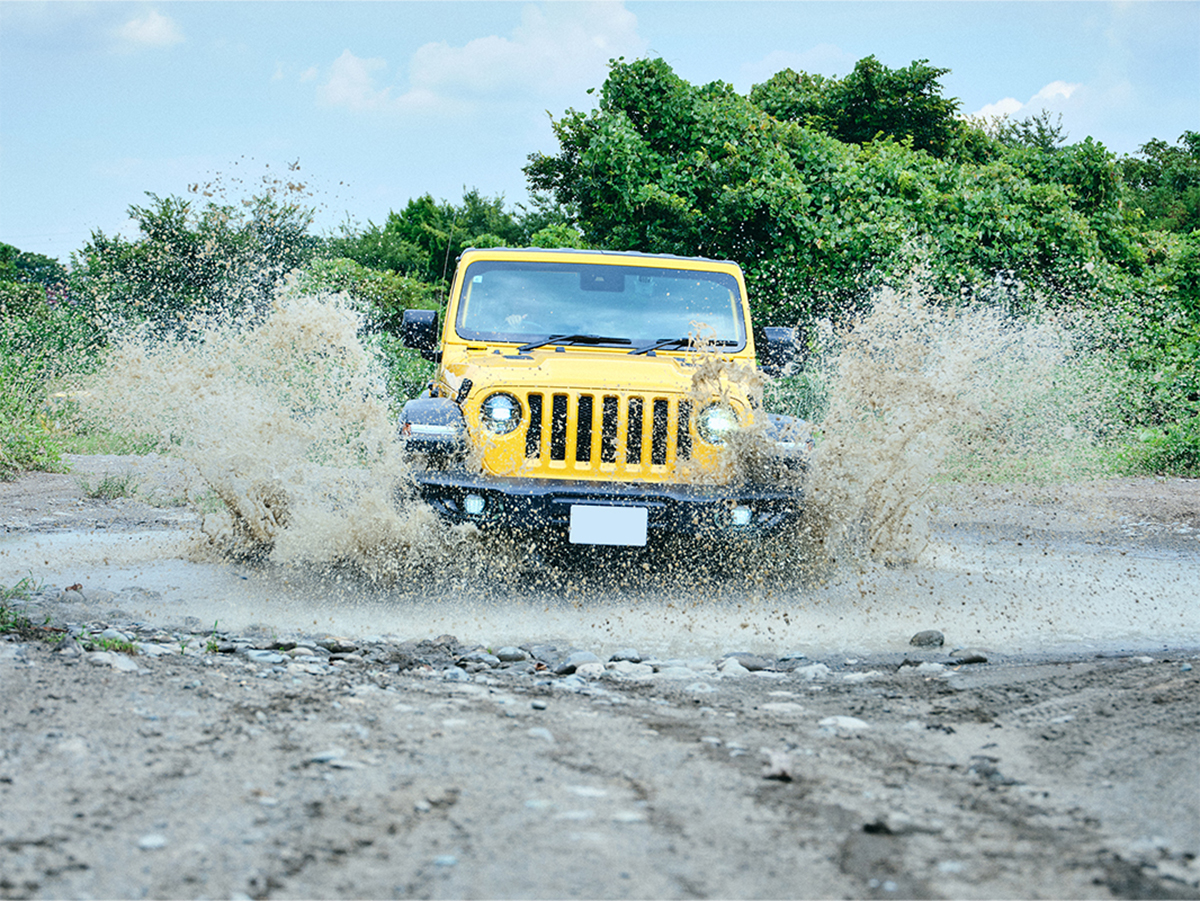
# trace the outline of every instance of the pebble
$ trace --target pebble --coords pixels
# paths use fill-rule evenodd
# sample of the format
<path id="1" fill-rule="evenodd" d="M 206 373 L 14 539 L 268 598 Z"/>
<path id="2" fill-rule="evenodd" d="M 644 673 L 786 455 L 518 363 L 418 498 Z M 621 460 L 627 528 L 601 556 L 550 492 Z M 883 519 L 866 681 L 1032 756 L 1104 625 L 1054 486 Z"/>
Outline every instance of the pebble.
<path id="1" fill-rule="evenodd" d="M 282 654 L 269 650 L 246 647 L 239 649 L 238 653 L 250 662 L 263 665 L 271 665 L 283 663 L 287 658 Z"/>
<path id="2" fill-rule="evenodd" d="M 94 665 L 107 665 L 120 672 L 137 672 L 139 668 L 136 662 L 126 654 L 102 651 L 88 653 L 86 657 L 88 662 Z"/>
<path id="3" fill-rule="evenodd" d="M 944 645 L 945 638 L 943 633 L 937 630 L 922 630 L 914 635 L 910 638 L 909 644 L 913 646 L 929 648 L 940 647 Z"/>
<path id="4" fill-rule="evenodd" d="M 569 675 L 575 673 L 578 667 L 585 664 L 596 663 L 601 663 L 598 657 L 593 653 L 589 651 L 573 651 L 555 667 L 553 671 L 557 675 Z"/>
<path id="5" fill-rule="evenodd" d="M 555 744 L 555 739 L 550 730 L 544 727 L 532 727 L 526 732 L 530 737 L 543 740 L 551 744 Z"/>
<path id="6" fill-rule="evenodd" d="M 724 659 L 718 664 L 718 669 L 723 675 L 730 676 L 746 675 L 751 671 L 742 665 L 741 661 L 736 657 L 731 656 Z"/>
<path id="7" fill-rule="evenodd" d="M 138 847 L 142 850 L 149 851 L 163 849 L 168 842 L 164 836 L 157 834 L 148 834 L 140 838 L 138 842 Z"/>
<path id="8" fill-rule="evenodd" d="M 468 663 L 482 664 L 490 668 L 496 667 L 500 665 L 501 661 L 500 657 L 482 650 L 474 650 L 463 656 L 462 660 Z"/>
<path id="9" fill-rule="evenodd" d="M 530 659 L 530 654 L 521 648 L 513 646 L 507 646 L 499 648 L 494 655 L 502 662 L 522 662 Z"/>
<path id="10" fill-rule="evenodd" d="M 976 648 L 959 648 L 950 652 L 950 657 L 952 661 L 958 664 L 965 664 L 986 663 L 988 658 L 985 652 Z"/>
<path id="11" fill-rule="evenodd" d="M 822 663 L 815 663 L 810 665 L 798 668 L 792 671 L 794 675 L 806 681 L 817 681 L 825 679 L 829 675 L 831 671 L 829 667 Z"/>
<path id="12" fill-rule="evenodd" d="M 724 660 L 735 660 L 746 670 L 752 672 L 769 669 L 774 665 L 774 661 L 760 656 L 748 653 L 737 652 L 725 656 Z"/>
<path id="13" fill-rule="evenodd" d="M 642 662 L 641 654 L 635 648 L 622 648 L 609 657 L 609 662 L 624 662 L 637 664 Z"/>
<path id="14" fill-rule="evenodd" d="M 575 668 L 575 675 L 589 679 L 599 679 L 605 672 L 605 665 L 599 661 L 582 664 Z"/>

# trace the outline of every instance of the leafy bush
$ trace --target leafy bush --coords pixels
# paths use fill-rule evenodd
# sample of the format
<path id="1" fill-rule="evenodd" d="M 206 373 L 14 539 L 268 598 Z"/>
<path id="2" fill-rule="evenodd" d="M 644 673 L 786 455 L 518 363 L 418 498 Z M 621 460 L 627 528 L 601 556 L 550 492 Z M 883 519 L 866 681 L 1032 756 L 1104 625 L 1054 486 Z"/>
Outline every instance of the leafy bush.
<path id="1" fill-rule="evenodd" d="M 148 193 L 150 204 L 129 207 L 129 217 L 137 222 L 141 235 L 134 241 L 97 232 L 72 261 L 71 294 L 110 329 L 123 324 L 149 322 L 160 332 L 185 332 L 196 318 L 225 315 L 249 309 L 264 310 L 286 275 L 315 256 L 321 241 L 307 234 L 313 212 L 268 193 L 232 205 L 209 202 L 197 210 L 191 201 Z"/>
<path id="2" fill-rule="evenodd" d="M 0 429 L 0 478 L 12 478 L 18 471 L 55 469 L 60 465 L 63 447 L 61 430 L 49 402 L 50 387 L 54 381 L 70 374 L 88 371 L 94 366 L 103 339 L 91 322 L 75 309 L 59 305 L 49 306 L 43 301 L 33 314 L 22 317 L 8 315 L 0 320 Z"/>
<path id="3" fill-rule="evenodd" d="M 440 305 L 432 285 L 391 271 L 372 269 L 346 258 L 316 259 L 297 275 L 296 288 L 306 293 L 341 292 L 348 294 L 361 304 L 361 308 L 374 328 L 388 330 L 399 330 L 404 309 L 439 309 Z"/>
<path id="4" fill-rule="evenodd" d="M 930 95 L 940 71 L 919 65 L 885 76 L 876 62 L 862 68 L 859 92 L 870 69 L 880 110 L 896 112 L 890 134 L 853 131 L 857 144 L 837 139 L 821 98 L 833 88 L 813 76 L 809 85 L 795 73 L 741 97 L 726 83 L 691 86 L 660 59 L 613 63 L 595 111 L 568 110 L 553 126 L 561 148 L 557 155 L 533 154 L 525 170 L 533 189 L 551 194 L 563 209 L 574 210 L 585 240 L 602 247 L 730 258 L 743 265 L 759 325 L 786 325 L 819 317 L 843 320 L 868 307 L 873 289 L 901 283 L 919 266 L 946 301 L 974 300 L 999 280 L 1007 286 L 1000 299 L 1018 308 L 1038 297 L 1063 306 L 1095 302 L 1112 267 L 1136 268 L 1140 263 L 1130 220 L 1120 209 L 1115 159 L 1094 141 L 1054 151 L 993 142 L 983 162 L 936 156 L 917 147 L 918 110 L 907 120 L 898 115 L 908 94 L 925 97 L 929 122 L 942 121 L 947 134 L 933 142 L 942 148 L 961 124 L 944 122 L 956 104 Z M 790 89 L 814 92 L 816 112 L 791 105 Z"/>

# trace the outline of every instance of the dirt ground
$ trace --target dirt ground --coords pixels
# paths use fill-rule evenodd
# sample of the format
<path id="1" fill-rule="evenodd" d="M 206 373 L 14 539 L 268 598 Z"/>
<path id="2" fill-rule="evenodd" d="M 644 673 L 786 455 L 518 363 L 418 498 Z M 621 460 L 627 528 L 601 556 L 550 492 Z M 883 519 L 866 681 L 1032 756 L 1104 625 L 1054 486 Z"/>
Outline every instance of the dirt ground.
<path id="1" fill-rule="evenodd" d="M 495 663 L 451 638 L 397 643 L 144 628 L 58 585 L 32 596 L 22 609 L 36 625 L 48 617 L 57 644 L 23 633 L 0 642 L 0 898 L 285 897 L 539 897 L 1200 898 L 1200 647 L 1157 647 L 1154 651 L 965 662 L 942 647 L 916 647 L 867 659 L 749 660 L 718 672 L 711 661 L 603 662 L 556 675 L 570 649 L 533 635 L 521 660 Z M 200 519 L 192 507 L 173 505 L 198 487 L 169 459 L 79 458 L 71 475 L 36 474 L 0 486 L 3 531 L 191 529 Z M 1132 525 L 1186 531 L 1200 527 L 1200 481 L 1145 479 L 1048 488 L 942 489 L 939 515 L 1116 534 Z M 144 499 L 86 499 L 79 481 L 134 467 Z M 98 637 L 109 626 L 138 644 L 138 655 L 89 650 L 83 628 Z"/>

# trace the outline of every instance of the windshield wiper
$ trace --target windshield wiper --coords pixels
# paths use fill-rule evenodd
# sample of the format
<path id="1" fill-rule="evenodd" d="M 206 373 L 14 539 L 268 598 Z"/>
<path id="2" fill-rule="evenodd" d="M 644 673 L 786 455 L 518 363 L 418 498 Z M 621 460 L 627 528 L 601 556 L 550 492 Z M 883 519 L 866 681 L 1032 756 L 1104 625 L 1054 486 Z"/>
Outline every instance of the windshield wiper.
<path id="1" fill-rule="evenodd" d="M 633 343 L 629 338 L 604 336 L 587 334 L 568 334 L 564 335 L 553 335 L 541 340 L 528 343 L 517 348 L 517 353 L 522 353 L 551 344 L 578 344 L 589 345 L 612 344 L 627 345 Z"/>
<path id="2" fill-rule="evenodd" d="M 662 339 L 648 346 L 630 351 L 628 355 L 634 355 L 647 354 L 656 350 L 674 346 L 675 347 L 681 347 L 691 344 L 691 338 L 670 338 L 668 339 Z M 710 341 L 705 343 L 715 346 L 735 346 L 739 344 L 737 340 L 722 339 Z"/>

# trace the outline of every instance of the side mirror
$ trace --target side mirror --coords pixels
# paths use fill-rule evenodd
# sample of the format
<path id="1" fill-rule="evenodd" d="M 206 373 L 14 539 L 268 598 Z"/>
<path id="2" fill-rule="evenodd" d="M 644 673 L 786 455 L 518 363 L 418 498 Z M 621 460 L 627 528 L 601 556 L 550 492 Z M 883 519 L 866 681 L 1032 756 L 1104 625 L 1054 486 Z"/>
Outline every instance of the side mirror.
<path id="1" fill-rule="evenodd" d="M 761 370 L 768 375 L 775 376 L 782 375 L 786 368 L 799 359 L 800 355 L 796 329 L 781 327 L 762 327 L 756 335 L 756 348 Z"/>
<path id="2" fill-rule="evenodd" d="M 426 359 L 436 362 L 438 342 L 438 315 L 436 311 L 416 309 L 406 309 L 403 313 L 401 336 L 404 346 L 418 351 Z"/>

